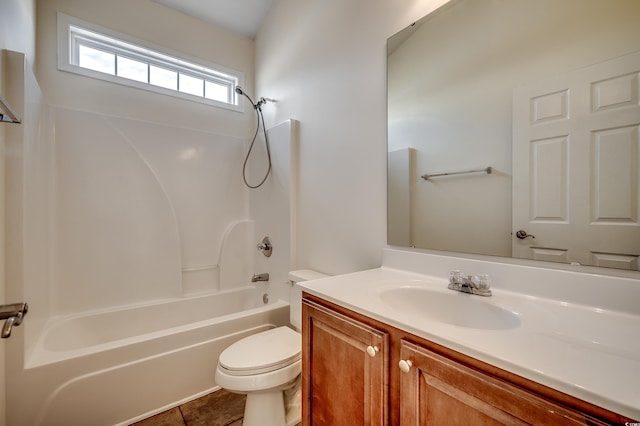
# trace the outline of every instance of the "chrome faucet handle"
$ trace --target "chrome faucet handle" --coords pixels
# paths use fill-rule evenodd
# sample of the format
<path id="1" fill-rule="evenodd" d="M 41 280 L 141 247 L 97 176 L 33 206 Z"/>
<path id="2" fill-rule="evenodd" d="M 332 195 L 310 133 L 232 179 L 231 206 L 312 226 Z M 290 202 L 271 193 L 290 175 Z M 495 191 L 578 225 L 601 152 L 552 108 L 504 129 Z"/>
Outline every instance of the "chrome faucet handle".
<path id="1" fill-rule="evenodd" d="M 269 237 L 265 236 L 261 242 L 257 244 L 257 249 L 263 252 L 264 256 L 266 257 L 270 257 L 272 253 L 273 249 L 273 247 Z"/>
<path id="2" fill-rule="evenodd" d="M 476 274 L 472 279 L 472 281 L 478 289 L 482 290 L 486 290 L 490 289 L 490 285 L 491 283 L 490 278 L 488 274 Z"/>
<path id="3" fill-rule="evenodd" d="M 449 282 L 455 284 L 463 284 L 465 281 L 462 271 L 458 270 L 451 270 L 449 274 Z"/>
<path id="4" fill-rule="evenodd" d="M 12 330 L 13 326 L 17 326 L 20 325 L 24 317 L 28 311 L 28 304 L 24 302 L 20 303 L 17 303 L 5 305 L 0 305 L 0 320 L 3 319 L 5 320 L 0 336 L 2 338 L 6 338 L 10 337 Z"/>
<path id="5" fill-rule="evenodd" d="M 472 281 L 475 287 L 474 294 L 485 296 L 491 296 L 491 283 L 490 278 L 488 274 L 478 274 L 473 277 Z"/>
<path id="6" fill-rule="evenodd" d="M 463 291 L 463 287 L 465 282 L 465 280 L 462 274 L 462 271 L 458 270 L 452 270 L 449 274 L 449 281 L 448 288 L 452 290 Z"/>

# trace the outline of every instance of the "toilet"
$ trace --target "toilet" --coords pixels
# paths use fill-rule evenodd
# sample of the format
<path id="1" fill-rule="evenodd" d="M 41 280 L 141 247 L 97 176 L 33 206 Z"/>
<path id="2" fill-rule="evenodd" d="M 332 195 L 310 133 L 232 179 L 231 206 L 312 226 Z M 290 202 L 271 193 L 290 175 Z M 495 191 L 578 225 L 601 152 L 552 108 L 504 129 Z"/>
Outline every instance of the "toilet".
<path id="1" fill-rule="evenodd" d="M 229 346 L 220 355 L 215 375 L 215 382 L 223 388 L 232 392 L 246 394 L 247 396 L 243 421 L 243 426 L 277 426 L 294 425 L 300 422 L 299 408 L 293 416 L 286 416 L 285 402 L 285 392 L 299 385 L 299 377 L 301 373 L 301 354 L 302 350 L 301 327 L 301 291 L 292 285 L 290 296 L 290 322 L 298 331 L 285 326 L 275 328 L 246 337 Z M 298 270 L 289 273 L 289 280 L 294 283 L 328 276 L 311 270 Z"/>

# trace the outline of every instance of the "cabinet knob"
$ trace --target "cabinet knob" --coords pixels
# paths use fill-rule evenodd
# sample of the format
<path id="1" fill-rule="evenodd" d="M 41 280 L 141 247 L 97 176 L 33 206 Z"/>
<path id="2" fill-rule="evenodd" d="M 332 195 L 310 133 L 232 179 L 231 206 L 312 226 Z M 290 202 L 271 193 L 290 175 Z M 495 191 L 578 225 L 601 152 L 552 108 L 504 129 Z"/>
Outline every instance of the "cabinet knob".
<path id="1" fill-rule="evenodd" d="M 367 354 L 371 357 L 375 357 L 379 350 L 377 346 L 368 346 L 366 349 Z"/>
<path id="2" fill-rule="evenodd" d="M 412 362 L 409 360 L 400 360 L 399 363 L 399 367 L 402 372 L 407 373 L 409 372 L 412 366 Z"/>

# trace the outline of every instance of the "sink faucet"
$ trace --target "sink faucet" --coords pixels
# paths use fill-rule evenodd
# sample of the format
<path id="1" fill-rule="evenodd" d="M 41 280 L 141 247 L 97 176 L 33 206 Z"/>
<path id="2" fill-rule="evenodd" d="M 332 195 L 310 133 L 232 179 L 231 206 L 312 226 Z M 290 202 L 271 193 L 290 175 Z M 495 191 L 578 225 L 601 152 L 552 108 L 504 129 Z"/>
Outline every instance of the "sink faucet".
<path id="1" fill-rule="evenodd" d="M 269 273 L 262 273 L 258 274 L 254 274 L 251 279 L 251 282 L 266 281 L 270 280 L 269 279 Z"/>
<path id="2" fill-rule="evenodd" d="M 461 271 L 457 270 L 450 271 L 450 276 L 448 288 L 453 290 L 476 295 L 485 296 L 491 296 L 490 283 L 489 276 L 485 274 L 479 274 L 474 277 L 470 276 L 464 276 Z"/>

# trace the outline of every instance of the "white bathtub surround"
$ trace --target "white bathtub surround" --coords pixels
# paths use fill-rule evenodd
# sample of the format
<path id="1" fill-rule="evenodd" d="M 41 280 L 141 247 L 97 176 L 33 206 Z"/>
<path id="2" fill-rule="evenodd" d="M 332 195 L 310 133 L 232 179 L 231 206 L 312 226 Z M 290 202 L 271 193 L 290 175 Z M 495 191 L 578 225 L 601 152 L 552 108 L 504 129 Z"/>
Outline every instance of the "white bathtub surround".
<path id="1" fill-rule="evenodd" d="M 255 228 L 255 222 L 252 220 L 245 220 L 239 219 L 228 224 L 222 238 L 222 244 L 217 265 L 217 276 L 218 290 L 222 291 L 234 289 L 241 278 L 245 283 L 252 275 L 254 270 Z"/>
<path id="2" fill-rule="evenodd" d="M 261 297 L 254 287 L 242 290 L 131 309 L 63 319 L 54 324 L 41 339 L 29 365 L 20 375 L 23 388 L 29 395 L 19 400 L 10 417 L 10 424 L 46 425 L 50 424 L 81 425 L 98 425 L 129 424 L 208 393 L 218 388 L 214 380 L 216 361 L 220 353 L 233 342 L 249 335 L 288 323 L 288 305 L 281 301 L 268 305 L 262 305 Z M 217 318 L 210 315 L 217 309 L 223 314 Z"/>
<path id="3" fill-rule="evenodd" d="M 7 353 L 7 424 L 113 424 L 139 419 L 216 389 L 213 373 L 218 355 L 226 347 L 244 336 L 288 323 L 288 285 L 284 285 L 290 265 L 289 234 L 272 233 L 275 249 L 287 261 L 270 264 L 271 275 L 282 279 L 273 291 L 263 284 L 249 283 L 257 252 L 256 224 L 250 216 L 250 207 L 262 210 L 242 184 L 241 171 L 246 139 L 164 123 L 143 121 L 47 105 L 32 74 L 26 75 L 23 55 L 19 67 L 25 123 L 9 132 L 7 162 L 7 254 L 8 297 L 30 303 L 29 319 L 14 331 Z M 267 219 L 279 219 L 273 229 L 284 229 L 288 224 L 291 206 L 285 202 L 278 204 L 287 214 L 272 213 Z M 291 146 L 291 133 L 280 132 L 273 137 L 274 146 Z M 269 291 L 271 304 L 263 307 L 264 290 Z M 269 228 L 270 224 L 262 217 L 260 227 Z M 276 161 L 296 161 L 291 155 Z"/>
<path id="4" fill-rule="evenodd" d="M 384 262 L 381 268 L 323 279 L 299 284 L 300 289 L 404 330 L 607 409 L 640 420 L 640 340 L 637 335 L 640 328 L 640 286 L 637 279 L 608 277 L 589 273 L 550 270 L 543 268 L 442 256 L 386 248 L 383 253 Z M 510 312 L 518 321 L 510 323 L 511 328 L 491 329 L 454 325 L 408 309 L 398 309 L 385 300 L 385 292 L 400 287 L 428 290 L 437 295 L 459 295 Z M 451 269 L 460 269 L 469 274 L 486 273 L 491 276 L 493 297 L 482 297 L 453 292 L 447 289 L 448 274 Z"/>
<path id="5" fill-rule="evenodd" d="M 176 299 L 99 311 L 52 318 L 47 324 L 33 351 L 29 353 L 24 366 L 28 369 L 56 362 L 65 361 L 138 342 L 145 339 L 155 338 L 184 331 L 224 317 L 230 319 L 243 316 L 248 311 L 258 308 L 274 308 L 287 303 L 275 301 L 269 305 L 263 305 L 262 294 L 256 287 L 248 285 L 244 287 L 213 294 Z"/>
<path id="6" fill-rule="evenodd" d="M 217 266 L 227 226 L 240 218 L 246 220 L 245 193 L 233 164 L 241 164 L 244 144 L 241 139 L 212 133 L 61 108 L 55 108 L 55 190 L 53 195 L 56 207 L 56 275 L 53 287 L 53 313 L 64 314 L 164 298 L 219 290 Z M 246 277 L 235 276 L 233 282 L 247 282 Z M 236 235 L 243 242 L 243 235 Z"/>
<path id="7" fill-rule="evenodd" d="M 55 212 L 53 250 L 56 275 L 52 281 L 52 314 L 62 315 L 162 299 L 226 290 L 246 281 L 259 268 L 271 273 L 274 281 L 285 282 L 287 273 L 291 268 L 291 219 L 295 216 L 292 212 L 291 189 L 295 180 L 296 120 L 288 120 L 269 130 L 273 162 L 272 173 L 263 187 L 250 191 L 243 186 L 240 173 L 247 147 L 246 141 L 232 136 L 55 107 L 55 150 L 52 154 L 55 164 L 50 177 L 54 184 L 50 190 Z M 264 141 L 259 137 L 247 167 L 251 176 L 257 175 L 265 160 Z M 265 235 L 270 235 L 275 245 L 274 256 L 267 260 L 255 255 L 255 245 Z M 274 296 L 288 301 L 287 291 L 279 291 Z"/>

